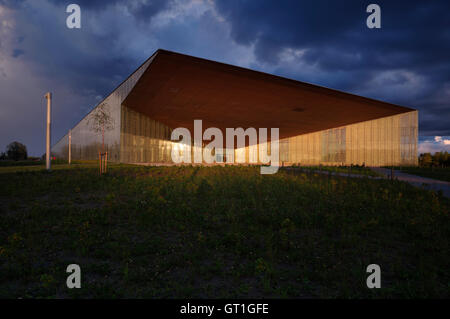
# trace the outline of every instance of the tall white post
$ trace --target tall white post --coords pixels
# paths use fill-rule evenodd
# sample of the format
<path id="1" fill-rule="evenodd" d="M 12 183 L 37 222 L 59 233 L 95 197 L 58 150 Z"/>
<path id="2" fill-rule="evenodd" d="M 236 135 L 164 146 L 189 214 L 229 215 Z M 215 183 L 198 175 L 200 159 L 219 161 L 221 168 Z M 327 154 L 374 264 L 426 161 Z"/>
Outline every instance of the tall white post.
<path id="1" fill-rule="evenodd" d="M 69 134 L 68 139 L 69 139 L 68 146 L 68 163 L 70 166 L 71 162 L 71 130 L 69 130 Z"/>
<path id="2" fill-rule="evenodd" d="M 45 97 L 47 100 L 47 117 L 46 136 L 46 169 L 49 170 L 51 169 L 51 101 L 52 95 L 49 91 L 48 93 L 46 93 Z"/>

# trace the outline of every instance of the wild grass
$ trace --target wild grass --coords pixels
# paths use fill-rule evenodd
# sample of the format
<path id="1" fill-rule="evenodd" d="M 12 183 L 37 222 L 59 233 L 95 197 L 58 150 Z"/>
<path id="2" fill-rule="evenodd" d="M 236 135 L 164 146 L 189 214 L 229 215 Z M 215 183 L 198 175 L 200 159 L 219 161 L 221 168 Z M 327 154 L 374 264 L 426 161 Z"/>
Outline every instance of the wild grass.
<path id="1" fill-rule="evenodd" d="M 372 170 L 368 167 L 355 165 L 350 166 L 346 166 L 342 165 L 344 166 L 301 166 L 300 168 L 303 170 L 316 171 L 325 172 L 329 172 L 341 174 L 350 174 L 368 176 L 375 177 L 382 176 L 376 172 Z"/>
<path id="2" fill-rule="evenodd" d="M 0 167 L 22 166 L 37 166 L 41 165 L 45 166 L 45 160 L 35 160 L 30 159 L 26 160 L 21 160 L 17 161 L 11 160 L 0 160 Z M 67 161 L 59 159 L 51 160 L 52 164 L 63 164 L 67 163 Z"/>
<path id="3" fill-rule="evenodd" d="M 216 298 L 220 297 L 235 298 L 449 298 L 450 239 L 449 201 L 433 192 L 417 189 L 404 182 L 363 178 L 351 178 L 305 172 L 282 171 L 274 175 L 260 175 L 257 167 L 137 167 L 128 165 L 111 165 L 108 175 L 99 176 L 95 164 L 55 165 L 51 173 L 28 167 L 13 171 L 8 168 L 0 168 L 0 285 L 0 298 Z M 368 289 L 366 285 L 366 267 L 373 263 L 381 265 L 382 289 Z M 81 265 L 82 289 L 66 288 L 66 267 L 73 263 Z"/>

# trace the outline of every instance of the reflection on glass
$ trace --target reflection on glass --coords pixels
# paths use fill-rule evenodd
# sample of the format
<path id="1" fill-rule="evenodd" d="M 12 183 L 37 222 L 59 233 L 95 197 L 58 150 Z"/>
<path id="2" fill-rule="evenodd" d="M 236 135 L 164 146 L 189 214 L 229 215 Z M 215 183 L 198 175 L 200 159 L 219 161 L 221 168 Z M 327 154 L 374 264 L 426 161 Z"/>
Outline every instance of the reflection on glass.
<path id="1" fill-rule="evenodd" d="M 280 162 L 305 165 L 351 165 L 381 166 L 388 165 L 417 165 L 418 111 L 413 111 L 401 114 L 317 132 L 287 138 L 280 140 Z M 112 106 L 112 115 L 116 124 L 115 129 L 105 135 L 105 142 L 111 161 L 127 163 L 172 163 L 171 156 L 172 147 L 178 147 L 182 153 L 189 150 L 179 146 L 170 140 L 171 128 L 127 107 L 121 105 L 124 93 L 114 93 L 105 100 Z M 89 115 L 72 130 L 72 159 L 97 159 L 99 150 L 101 146 L 101 134 L 94 134 L 87 124 Z M 235 149 L 235 159 L 239 156 L 245 159 L 245 163 L 259 163 L 259 145 Z M 59 157 L 67 158 L 68 150 L 68 139 L 66 135 L 53 147 L 52 152 Z M 226 150 L 215 150 L 215 158 L 217 162 L 226 161 Z M 268 143 L 268 152 L 270 155 L 270 143 Z M 194 146 L 191 150 L 193 159 Z"/>

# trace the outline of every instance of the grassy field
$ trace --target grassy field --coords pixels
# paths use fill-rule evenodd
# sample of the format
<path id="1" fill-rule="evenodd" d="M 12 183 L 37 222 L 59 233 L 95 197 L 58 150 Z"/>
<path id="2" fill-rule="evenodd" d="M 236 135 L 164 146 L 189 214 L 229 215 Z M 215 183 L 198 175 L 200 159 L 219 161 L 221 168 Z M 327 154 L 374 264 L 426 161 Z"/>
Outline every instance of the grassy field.
<path id="1" fill-rule="evenodd" d="M 425 167 L 401 167 L 400 170 L 405 173 L 421 176 L 435 179 L 450 182 L 450 167 L 445 168 L 433 167 L 435 168 Z"/>
<path id="2" fill-rule="evenodd" d="M 52 173 L 42 172 L 42 167 L 0 168 L 0 298 L 36 297 L 47 298 L 176 298 L 208 297 L 337 298 L 450 298 L 449 200 L 430 192 L 414 188 L 404 182 L 332 176 L 310 172 L 294 172 L 282 171 L 274 175 L 261 176 L 257 167 L 143 167 L 112 165 L 108 174 L 99 177 L 95 165 L 55 165 Z M 382 289 L 368 289 L 366 285 L 366 266 L 373 263 L 381 265 Z M 73 263 L 81 265 L 82 289 L 66 288 L 66 266 Z"/>
<path id="3" fill-rule="evenodd" d="M 9 160 L 0 160 L 0 167 L 22 166 L 45 166 L 45 160 L 23 160 L 19 161 Z M 59 159 L 51 160 L 52 164 L 63 164 L 67 163 L 67 161 Z"/>
<path id="4" fill-rule="evenodd" d="M 367 167 L 361 166 L 302 166 L 301 169 L 304 170 L 316 171 L 329 172 L 343 174 L 353 174 L 367 176 L 376 177 L 381 175 Z"/>

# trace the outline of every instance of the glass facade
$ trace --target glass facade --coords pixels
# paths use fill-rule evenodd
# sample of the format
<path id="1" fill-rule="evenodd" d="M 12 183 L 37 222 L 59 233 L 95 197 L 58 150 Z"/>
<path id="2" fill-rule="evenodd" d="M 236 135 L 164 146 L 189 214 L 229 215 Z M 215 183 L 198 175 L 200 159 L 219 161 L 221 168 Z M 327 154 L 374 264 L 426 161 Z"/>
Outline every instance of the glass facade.
<path id="1" fill-rule="evenodd" d="M 417 165 L 417 155 L 418 115 L 416 111 L 406 113 L 317 132 L 287 138 L 279 141 L 280 155 L 278 159 L 286 165 L 296 164 L 305 165 L 360 165 L 373 166 L 396 165 Z M 105 144 L 111 161 L 127 163 L 172 163 L 171 156 L 172 147 L 177 147 L 183 153 L 183 147 L 170 140 L 171 130 L 168 126 L 153 120 L 145 115 L 119 104 L 120 96 L 113 95 L 104 100 L 109 102 L 115 107 L 111 109 L 115 124 L 114 129 L 105 134 Z M 89 126 L 89 115 L 72 130 L 72 159 L 98 159 L 98 152 L 101 148 L 101 134 L 93 133 Z M 235 150 L 235 159 L 238 155 L 245 156 L 245 163 L 250 163 L 252 157 L 259 163 L 258 146 L 254 147 L 247 147 Z M 68 150 L 68 137 L 66 134 L 52 149 L 53 154 L 62 158 L 67 158 Z M 225 160 L 226 149 L 215 151 L 216 162 L 221 162 Z M 194 147 L 191 156 L 193 161 Z M 270 153 L 270 143 L 268 148 Z"/>
<path id="2" fill-rule="evenodd" d="M 358 123 L 322 131 L 292 137 L 280 140 L 280 161 L 287 165 L 297 164 L 304 165 L 364 165 L 368 166 L 409 165 L 417 165 L 418 111 L 410 112 Z M 252 152 L 246 146 L 246 162 L 250 156 L 258 156 L 257 149 Z"/>
<path id="3" fill-rule="evenodd" d="M 325 163 L 331 163 L 333 162 L 342 163 L 346 161 L 346 127 L 341 128 L 333 129 L 322 131 L 321 138 L 321 148 L 322 146 L 321 155 L 321 161 Z"/>
<path id="4" fill-rule="evenodd" d="M 286 165 L 294 164 L 307 165 L 362 165 L 373 166 L 396 165 L 417 165 L 418 111 L 413 111 L 391 116 L 283 139 L 279 141 L 279 161 Z M 105 132 L 105 147 L 110 161 L 126 163 L 172 163 L 171 154 L 173 146 L 182 152 L 190 148 L 171 141 L 171 128 L 145 115 L 123 105 L 125 99 L 154 58 L 150 58 L 100 104 L 106 104 L 113 123 L 112 129 Z M 102 144 L 102 134 L 93 130 L 92 123 L 97 106 L 72 129 L 71 152 L 73 160 L 96 160 Z M 245 158 L 245 163 L 259 163 L 258 146 L 235 149 L 235 158 Z M 69 139 L 66 135 L 52 147 L 52 154 L 57 157 L 67 159 Z M 226 149 L 215 150 L 216 162 L 226 161 Z M 194 150 L 192 146 L 190 159 L 194 160 Z M 270 154 L 270 142 L 267 147 Z"/>
<path id="5" fill-rule="evenodd" d="M 185 72 L 180 72 L 179 80 L 174 79 L 180 66 L 185 65 L 173 53 L 167 52 L 155 60 L 156 54 L 163 51 L 159 50 L 151 57 L 99 104 L 71 130 L 71 152 L 73 160 L 96 160 L 102 148 L 102 134 L 98 129 L 96 114 L 105 106 L 113 123 L 104 133 L 104 150 L 108 152 L 108 160 L 125 163 L 172 163 L 172 149 L 177 149 L 181 154 L 191 150 L 191 160 L 194 160 L 194 148 L 170 140 L 172 128 L 135 110 L 146 112 L 146 106 L 152 105 L 151 114 L 167 124 L 176 125 L 177 121 L 163 113 L 164 105 L 168 105 L 170 109 L 184 112 L 197 107 L 198 101 L 208 99 L 211 113 L 197 113 L 211 116 L 217 113 L 216 107 L 227 105 L 228 93 L 224 95 L 216 93 L 205 95 L 205 91 L 191 83 L 192 88 L 186 85 L 191 79 L 190 67 L 199 68 L 199 73 L 204 67 L 197 60 L 188 62 Z M 286 165 L 294 164 L 307 165 L 361 165 L 374 166 L 397 165 L 417 165 L 418 111 L 410 111 L 404 113 L 282 139 L 279 142 L 279 161 Z M 270 155 L 270 142 L 267 147 L 263 144 L 234 149 L 235 160 L 245 158 L 244 163 L 261 163 L 258 149 L 267 148 Z M 52 155 L 67 160 L 69 152 L 69 137 L 67 133 L 52 148 Z M 227 162 L 231 154 L 225 148 L 214 152 L 215 162 Z M 250 113 L 248 108 L 245 116 L 255 116 L 255 122 L 265 122 L 272 114 L 266 110 L 257 117 L 257 111 Z M 385 110 L 372 110 L 365 118 L 379 114 L 392 114 Z M 136 85 L 153 60 L 152 70 L 146 74 L 140 85 Z M 235 129 L 240 126 L 239 119 L 243 114 L 237 114 Z M 207 82 L 213 78 L 207 71 L 204 75 Z M 286 121 L 294 121 L 286 117 L 279 121 L 274 119 L 275 123 Z M 406 110 L 406 108 L 392 108 L 392 112 Z M 320 96 L 317 104 L 326 112 L 325 104 L 320 105 Z M 364 112 L 364 106 L 360 109 L 353 105 L 352 109 Z M 186 94 L 177 93 L 182 85 Z M 214 103 L 220 100 L 226 104 Z M 173 100 L 176 107 L 170 106 Z M 183 117 L 182 113 L 173 115 Z M 275 106 L 272 112 L 278 112 Z M 170 97 L 163 92 L 170 92 Z M 203 112 L 202 108 L 195 112 Z M 126 98 L 127 106 L 123 105 Z M 129 95 L 135 86 L 133 94 Z M 321 120 L 315 117 L 314 121 Z M 307 116 L 301 120 L 306 121 Z"/>
<path id="6" fill-rule="evenodd" d="M 93 112 L 91 112 L 71 130 L 71 152 L 72 160 L 93 160 L 98 159 L 98 153 L 102 148 L 102 134 L 93 131 Z M 119 161 L 120 150 L 119 146 L 120 120 L 120 111 L 113 102 L 110 95 L 104 102 L 109 106 L 107 108 L 112 119 L 113 126 L 111 130 L 104 131 L 104 150 L 108 152 L 108 158 L 112 161 Z M 68 156 L 69 139 L 67 133 L 52 149 L 52 154 L 60 158 L 68 159 Z"/>
<path id="7" fill-rule="evenodd" d="M 284 165 L 298 164 L 303 165 L 359 165 L 374 166 L 397 165 L 417 165 L 417 153 L 418 115 L 416 111 L 401 114 L 317 132 L 287 138 L 279 141 L 280 154 L 279 159 Z M 172 163 L 171 156 L 172 147 L 176 147 L 183 153 L 183 146 L 170 140 L 171 130 L 168 126 L 153 120 L 145 115 L 119 104 L 120 96 L 113 95 L 104 100 L 114 107 L 111 111 L 115 124 L 114 130 L 105 133 L 105 144 L 111 161 L 127 163 Z M 98 159 L 98 152 L 101 148 L 101 134 L 94 134 L 89 126 L 89 115 L 72 130 L 72 159 Z M 259 163 L 258 145 L 254 147 L 247 147 L 235 150 L 235 158 L 245 155 L 245 163 L 250 163 L 251 157 Z M 67 158 L 68 150 L 68 136 L 66 135 L 53 147 L 52 152 L 62 158 Z M 226 149 L 215 151 L 216 162 L 225 161 Z M 190 158 L 193 160 L 194 147 Z M 270 142 L 268 147 L 270 155 Z"/>
<path id="8" fill-rule="evenodd" d="M 122 103 L 148 66 L 151 62 L 153 58 L 150 58 L 95 108 L 74 127 L 71 131 L 71 154 L 72 160 L 93 160 L 98 159 L 98 153 L 102 148 L 102 133 L 94 130 L 93 124 L 95 111 L 101 104 L 105 104 L 112 121 L 112 129 L 105 131 L 104 136 L 104 150 L 108 152 L 108 160 L 119 162 L 121 159 L 121 151 L 120 147 L 122 126 L 121 122 L 122 118 Z M 52 155 L 64 159 L 68 159 L 69 139 L 66 133 L 52 148 Z"/>
<path id="9" fill-rule="evenodd" d="M 307 165 L 316 165 L 320 164 L 327 165 L 360 165 L 364 164 L 368 166 L 401 165 L 417 165 L 418 111 L 410 112 L 369 121 L 362 122 L 341 127 L 288 138 L 289 144 L 289 162 Z"/>
<path id="10" fill-rule="evenodd" d="M 120 133 L 120 162 L 129 163 L 171 163 L 171 150 L 173 142 L 170 140 L 171 136 L 171 129 L 163 124 L 153 120 L 146 116 L 122 105 L 122 115 L 121 119 L 122 125 Z"/>

